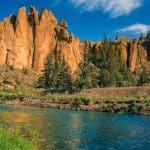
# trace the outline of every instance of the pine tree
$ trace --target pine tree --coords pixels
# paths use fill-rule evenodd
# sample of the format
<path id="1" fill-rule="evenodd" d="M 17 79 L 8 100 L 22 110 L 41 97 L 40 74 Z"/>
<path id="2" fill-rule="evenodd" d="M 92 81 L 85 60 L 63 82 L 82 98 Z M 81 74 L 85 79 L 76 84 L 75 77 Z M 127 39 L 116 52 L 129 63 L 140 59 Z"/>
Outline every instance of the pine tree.
<path id="1" fill-rule="evenodd" d="M 41 78 L 41 82 L 43 79 L 44 87 L 48 89 L 52 92 L 60 92 L 71 91 L 72 89 L 72 78 L 70 69 L 68 65 L 65 61 L 66 60 L 57 60 L 53 54 L 50 54 L 47 58 L 45 63 L 45 67 L 43 76 Z"/>
<path id="2" fill-rule="evenodd" d="M 99 84 L 101 87 L 110 86 L 129 86 L 134 84 L 134 80 L 129 70 L 126 65 L 123 61 L 121 55 L 121 51 L 114 44 L 105 37 L 103 41 L 101 52 L 100 56 L 97 59 L 97 65 L 100 69 L 101 71 L 99 79 Z"/>
<path id="3" fill-rule="evenodd" d="M 89 53 L 88 52 L 84 52 L 84 60 L 79 64 L 77 72 L 77 76 L 75 84 L 77 88 L 82 89 L 97 87 L 98 85 L 98 79 L 100 71 L 94 64 L 88 61 L 89 57 Z"/>
<path id="4" fill-rule="evenodd" d="M 149 30 L 146 36 L 146 40 L 149 41 L 150 41 L 150 32 Z"/>
<path id="5" fill-rule="evenodd" d="M 150 71 L 147 69 L 145 68 L 147 67 L 143 67 L 143 71 L 140 76 L 139 82 L 139 86 L 140 84 L 141 86 L 146 84 L 150 84 Z"/>

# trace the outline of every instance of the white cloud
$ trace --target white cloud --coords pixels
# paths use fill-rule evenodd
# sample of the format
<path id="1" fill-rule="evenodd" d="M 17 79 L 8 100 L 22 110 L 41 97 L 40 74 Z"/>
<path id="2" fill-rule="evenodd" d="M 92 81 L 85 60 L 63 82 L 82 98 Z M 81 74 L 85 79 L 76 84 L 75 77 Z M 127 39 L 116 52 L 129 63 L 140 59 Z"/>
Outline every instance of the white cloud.
<path id="1" fill-rule="evenodd" d="M 134 24 L 129 26 L 128 26 L 120 29 L 114 32 L 121 33 L 125 33 L 138 34 L 142 34 L 140 33 L 145 34 L 150 30 L 150 25 L 140 24 Z"/>
<path id="2" fill-rule="evenodd" d="M 133 10 L 139 8 L 142 4 L 142 0 L 67 0 L 72 2 L 71 3 L 76 7 L 78 7 L 82 10 L 80 11 L 91 11 L 99 9 L 101 9 L 105 12 L 109 12 L 112 18 L 113 17 L 117 17 L 122 15 L 126 15 L 130 14 Z"/>

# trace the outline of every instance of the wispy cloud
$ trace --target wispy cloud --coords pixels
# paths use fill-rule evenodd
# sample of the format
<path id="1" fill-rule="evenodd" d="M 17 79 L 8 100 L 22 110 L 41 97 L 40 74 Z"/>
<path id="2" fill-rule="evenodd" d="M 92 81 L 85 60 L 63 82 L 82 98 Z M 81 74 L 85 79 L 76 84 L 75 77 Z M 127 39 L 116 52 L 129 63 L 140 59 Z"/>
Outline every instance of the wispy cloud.
<path id="1" fill-rule="evenodd" d="M 150 25 L 140 24 L 134 24 L 129 26 L 128 26 L 115 31 L 115 33 L 123 33 L 138 34 L 142 34 L 140 33 L 145 34 L 150 30 Z"/>
<path id="2" fill-rule="evenodd" d="M 81 11 L 91 11 L 99 9 L 103 10 L 105 12 L 110 13 L 111 17 L 116 17 L 124 15 L 128 15 L 129 14 L 134 10 L 140 7 L 141 5 L 142 7 L 142 0 L 67 0 L 69 1 L 76 7 L 81 9 Z"/>

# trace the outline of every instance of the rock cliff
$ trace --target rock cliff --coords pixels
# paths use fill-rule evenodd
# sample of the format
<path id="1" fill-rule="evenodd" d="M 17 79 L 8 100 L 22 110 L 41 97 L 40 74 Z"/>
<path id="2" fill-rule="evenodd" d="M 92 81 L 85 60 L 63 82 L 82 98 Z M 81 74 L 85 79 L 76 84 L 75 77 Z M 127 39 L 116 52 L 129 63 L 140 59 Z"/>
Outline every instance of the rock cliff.
<path id="1" fill-rule="evenodd" d="M 70 35 L 67 30 L 67 24 L 63 19 L 59 24 L 55 16 L 49 11 L 44 8 L 42 12 L 39 16 L 38 12 L 34 6 L 31 6 L 30 11 L 27 15 L 26 8 L 20 8 L 18 11 L 17 16 L 11 16 L 3 20 L 0 24 L 0 64 L 11 65 L 15 67 L 20 69 L 24 67 L 33 69 L 38 72 L 42 71 L 44 67 L 44 62 L 48 54 L 52 52 L 57 52 L 58 56 L 65 59 L 71 67 L 72 72 L 76 71 L 77 66 L 81 59 L 80 40 L 74 37 L 73 34 Z"/>
<path id="2" fill-rule="evenodd" d="M 38 15 L 38 12 L 34 6 L 31 6 L 29 14 L 27 14 L 25 7 L 19 9 L 16 17 L 13 15 L 6 18 L 0 22 L 0 64 L 5 65 L 13 65 L 14 67 L 22 69 L 23 67 L 33 69 L 37 72 L 41 72 L 43 69 L 45 60 L 48 54 L 52 52 L 56 54 L 61 59 L 65 59 L 68 63 L 71 69 L 73 74 L 77 68 L 78 64 L 82 59 L 84 49 L 85 50 L 91 50 L 95 52 L 100 52 L 102 44 L 101 42 L 89 42 L 91 41 L 82 42 L 72 34 L 69 34 L 67 30 L 67 24 L 63 18 L 59 23 L 54 15 L 50 11 L 43 9 L 42 13 Z M 150 39 L 147 37 L 142 37 L 138 40 L 127 39 L 118 37 L 114 42 L 116 44 L 120 47 L 123 61 L 127 64 L 131 71 L 134 72 L 136 68 L 141 66 L 144 64 L 148 64 L 150 60 Z"/>

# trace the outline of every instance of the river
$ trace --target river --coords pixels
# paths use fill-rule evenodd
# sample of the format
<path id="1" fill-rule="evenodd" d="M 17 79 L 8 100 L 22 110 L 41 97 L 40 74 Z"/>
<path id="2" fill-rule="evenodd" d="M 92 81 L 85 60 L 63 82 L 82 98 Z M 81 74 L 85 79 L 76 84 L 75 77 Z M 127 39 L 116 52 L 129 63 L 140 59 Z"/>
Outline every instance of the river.
<path id="1" fill-rule="evenodd" d="M 105 150 L 150 150 L 150 117 L 143 116 L 131 115 L 116 114 L 95 112 L 77 111 L 66 110 L 52 109 L 31 108 L 24 107 L 16 108 L 14 107 L 0 106 L 0 123 L 5 123 L 11 126 L 21 126 L 26 123 L 32 123 L 33 127 L 37 128 L 44 137 L 46 141 L 42 148 L 44 150 Z"/>

